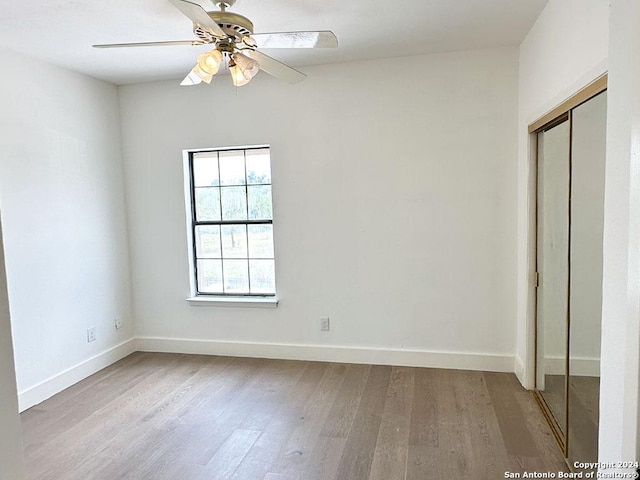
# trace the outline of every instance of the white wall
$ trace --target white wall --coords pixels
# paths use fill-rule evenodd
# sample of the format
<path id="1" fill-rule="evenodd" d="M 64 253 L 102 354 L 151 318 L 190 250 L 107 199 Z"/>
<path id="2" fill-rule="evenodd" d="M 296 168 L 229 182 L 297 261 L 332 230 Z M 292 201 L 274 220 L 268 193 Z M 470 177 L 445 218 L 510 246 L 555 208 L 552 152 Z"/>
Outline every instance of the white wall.
<path id="1" fill-rule="evenodd" d="M 523 42 L 520 46 L 517 183 L 518 187 L 517 208 L 517 320 L 516 373 L 523 384 L 528 388 L 533 388 L 533 348 L 532 294 L 533 278 L 531 266 L 534 248 L 532 241 L 531 222 L 533 212 L 531 191 L 533 174 L 529 157 L 529 138 L 527 126 L 607 70 L 609 19 L 609 0 L 550 0 Z"/>
<path id="2" fill-rule="evenodd" d="M 111 85 L 5 51 L 0 51 L 0 60 L 6 73 L 0 79 L 0 190 L 18 387 L 22 409 L 32 405 L 102 367 L 131 350 L 125 343 L 133 337 L 117 88 Z M 92 326 L 97 328 L 97 341 L 87 344 L 86 329 Z M 115 331 L 115 316 L 124 318 L 125 328 Z"/>
<path id="3" fill-rule="evenodd" d="M 0 480 L 19 480 L 24 478 L 24 471 L 22 449 L 22 432 L 18 410 L 18 403 L 15 372 L 12 342 L 10 316 L 8 299 L 1 225 L 0 226 L 0 433 Z"/>
<path id="4" fill-rule="evenodd" d="M 261 74 L 247 87 L 235 91 L 228 77 L 219 76 L 212 85 L 180 89 L 176 81 L 120 87 L 122 125 L 130 232 L 135 315 L 142 348 L 361 361 L 369 361 L 512 370 L 515 332 L 515 178 L 517 94 L 517 50 L 509 48 L 306 68 L 309 78 L 293 87 Z M 190 307 L 184 300 L 190 294 L 182 174 L 182 148 L 264 144 L 272 146 L 277 283 L 280 304 L 277 309 Z M 320 316 L 331 317 L 331 332 L 319 332 Z"/>
<path id="5" fill-rule="evenodd" d="M 607 151 L 605 188 L 602 353 L 602 374 L 600 408 L 601 425 L 599 440 L 601 461 L 637 461 L 640 457 L 639 373 L 640 324 L 640 88 L 640 3 L 635 0 L 614 0 L 611 7 L 608 108 Z"/>

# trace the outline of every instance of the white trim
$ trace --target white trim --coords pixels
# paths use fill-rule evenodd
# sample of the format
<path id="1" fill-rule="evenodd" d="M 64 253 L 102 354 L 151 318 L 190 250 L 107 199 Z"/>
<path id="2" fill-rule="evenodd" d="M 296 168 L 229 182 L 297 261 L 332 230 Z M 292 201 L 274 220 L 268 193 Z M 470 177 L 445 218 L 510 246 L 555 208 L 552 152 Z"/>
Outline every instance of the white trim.
<path id="1" fill-rule="evenodd" d="M 31 407 L 38 404 L 69 387 L 136 351 L 136 339 L 132 338 L 100 353 L 41 382 L 18 393 L 19 411 L 22 412 Z"/>
<path id="2" fill-rule="evenodd" d="M 197 290 L 195 275 L 194 248 L 194 241 L 192 228 L 193 214 L 191 210 L 192 201 L 191 196 L 191 177 L 189 165 L 189 154 L 190 150 L 183 150 L 183 178 L 185 205 L 186 235 L 188 256 L 187 260 L 189 268 L 189 274 L 190 296 L 195 297 Z"/>
<path id="3" fill-rule="evenodd" d="M 481 353 L 442 352 L 436 351 L 343 346 L 239 342 L 153 337 L 135 337 L 100 353 L 41 382 L 18 393 L 19 411 L 23 412 L 121 359 L 137 351 L 171 353 L 215 355 L 347 363 L 392 365 L 418 367 L 503 372 L 512 373 L 522 362 L 512 355 L 500 355 Z"/>
<path id="4" fill-rule="evenodd" d="M 519 357 L 522 362 L 522 374 L 520 380 L 524 388 L 531 389 L 535 388 L 535 369 L 537 296 L 536 278 L 537 266 L 537 215 L 538 191 L 537 134 L 531 133 L 528 137 L 528 147 L 529 155 L 527 179 L 527 212 L 528 240 L 526 246 L 527 265 L 526 270 L 526 292 L 525 333 L 526 343 L 524 351 Z"/>
<path id="5" fill-rule="evenodd" d="M 515 356 L 478 353 L 443 352 L 433 351 L 362 347 L 356 346 L 338 346 L 299 344 L 259 343 L 152 337 L 137 337 L 137 346 L 140 351 L 153 352 L 216 355 L 332 362 L 345 363 L 376 364 L 436 368 L 502 372 L 513 372 Z"/>
<path id="6" fill-rule="evenodd" d="M 517 353 L 514 357 L 514 363 L 513 368 L 516 376 L 524 388 L 531 390 L 533 386 L 529 386 L 525 378 L 525 367 L 524 363 L 521 358 Z"/>
<path id="7" fill-rule="evenodd" d="M 570 359 L 570 376 L 579 376 L 600 377 L 600 359 L 591 357 L 579 357 Z M 546 373 L 552 375 L 564 375 L 566 370 L 566 357 L 553 356 L 555 357 L 547 357 L 544 361 L 546 368 Z"/>
<path id="8" fill-rule="evenodd" d="M 600 358 L 571 358 L 570 361 L 570 374 L 573 376 L 579 376 L 600 377 Z"/>
<path id="9" fill-rule="evenodd" d="M 190 305 L 199 307 L 203 306 L 218 307 L 240 307 L 263 308 L 277 308 L 279 300 L 275 297 L 262 297 L 248 296 L 244 297 L 240 296 L 196 296 L 187 298 L 186 300 Z"/>

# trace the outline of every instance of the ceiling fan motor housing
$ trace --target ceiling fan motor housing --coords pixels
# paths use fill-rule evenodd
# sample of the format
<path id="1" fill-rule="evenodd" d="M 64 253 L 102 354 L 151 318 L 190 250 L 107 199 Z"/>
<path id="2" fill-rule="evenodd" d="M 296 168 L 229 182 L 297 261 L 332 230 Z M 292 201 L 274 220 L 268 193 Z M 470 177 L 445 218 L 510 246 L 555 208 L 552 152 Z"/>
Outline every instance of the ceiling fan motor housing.
<path id="1" fill-rule="evenodd" d="M 235 42 L 240 42 L 244 36 L 252 35 L 254 27 L 252 22 L 244 16 L 231 12 L 213 11 L 207 13 L 221 28 L 229 38 Z M 213 43 L 218 39 L 196 24 L 194 24 L 194 32 L 197 37 L 207 43 Z"/>

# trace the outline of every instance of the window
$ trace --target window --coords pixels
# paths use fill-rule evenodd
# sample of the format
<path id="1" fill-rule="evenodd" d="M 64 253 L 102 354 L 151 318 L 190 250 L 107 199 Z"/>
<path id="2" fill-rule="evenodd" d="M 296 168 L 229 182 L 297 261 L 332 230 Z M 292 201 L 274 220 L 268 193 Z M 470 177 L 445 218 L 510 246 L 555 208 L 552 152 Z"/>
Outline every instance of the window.
<path id="1" fill-rule="evenodd" d="M 189 190 L 192 275 L 192 289 L 196 295 L 250 296 L 275 296 L 275 265 L 274 256 L 270 154 L 268 146 L 253 147 L 203 150 L 186 152 L 186 156 Z"/>

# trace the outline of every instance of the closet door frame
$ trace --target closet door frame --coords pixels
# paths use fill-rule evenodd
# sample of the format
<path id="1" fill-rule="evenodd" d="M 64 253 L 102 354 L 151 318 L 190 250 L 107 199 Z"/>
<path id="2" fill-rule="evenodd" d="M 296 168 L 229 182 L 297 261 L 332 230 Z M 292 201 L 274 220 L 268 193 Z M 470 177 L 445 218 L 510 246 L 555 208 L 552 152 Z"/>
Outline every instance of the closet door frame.
<path id="1" fill-rule="evenodd" d="M 532 189 L 534 197 L 533 225 L 533 286 L 533 355 L 534 373 L 533 394 L 543 413 L 565 458 L 568 458 L 569 450 L 568 440 L 569 436 L 568 428 L 569 418 L 569 379 L 570 337 L 569 333 L 571 320 L 570 311 L 570 267 L 568 280 L 569 284 L 567 303 L 565 377 L 564 393 L 565 397 L 564 414 L 564 426 L 560 427 L 543 397 L 537 388 L 538 374 L 538 280 L 539 276 L 538 263 L 538 244 L 539 186 L 538 177 L 539 173 L 538 142 L 538 135 L 565 121 L 569 121 L 569 159 L 570 185 L 571 176 L 572 110 L 603 92 L 607 90 L 608 75 L 604 74 L 534 122 L 527 128 L 531 138 L 532 172 L 533 182 Z M 571 250 L 571 211 L 569 207 L 569 243 L 568 254 L 570 260 Z M 569 188 L 569 205 L 571 201 L 571 192 Z"/>

